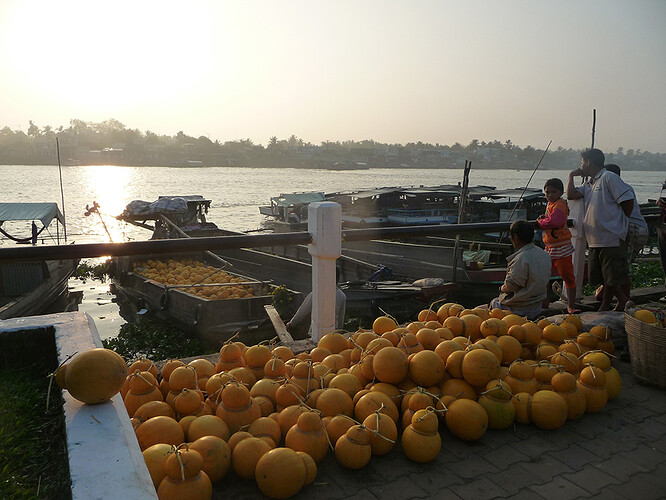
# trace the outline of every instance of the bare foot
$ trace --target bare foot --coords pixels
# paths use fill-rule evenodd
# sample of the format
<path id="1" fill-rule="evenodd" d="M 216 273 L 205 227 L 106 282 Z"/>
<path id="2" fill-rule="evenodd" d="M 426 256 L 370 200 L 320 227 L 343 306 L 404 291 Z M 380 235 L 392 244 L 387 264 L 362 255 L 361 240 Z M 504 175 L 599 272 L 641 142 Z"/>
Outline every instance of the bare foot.
<path id="1" fill-rule="evenodd" d="M 601 285 L 595 290 L 594 295 L 594 296 L 597 301 L 601 301 L 603 296 L 603 285 Z"/>

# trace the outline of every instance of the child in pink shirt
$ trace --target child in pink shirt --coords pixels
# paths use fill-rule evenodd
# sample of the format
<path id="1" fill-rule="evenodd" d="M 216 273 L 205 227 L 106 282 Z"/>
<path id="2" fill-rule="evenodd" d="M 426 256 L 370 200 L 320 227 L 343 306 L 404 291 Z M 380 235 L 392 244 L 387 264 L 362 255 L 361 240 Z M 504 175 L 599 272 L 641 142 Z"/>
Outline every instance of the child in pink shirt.
<path id="1" fill-rule="evenodd" d="M 575 307 L 576 284 L 572 261 L 573 247 L 571 241 L 572 235 L 567 226 L 569 211 L 567 202 L 562 197 L 565 187 L 560 179 L 554 178 L 546 181 L 544 188 L 545 195 L 548 202 L 546 213 L 538 218 L 537 222 L 543 233 L 543 239 L 546 251 L 550 254 L 552 266 L 551 272 L 557 270 L 563 280 L 567 290 L 568 305 L 567 309 L 570 314 L 582 312 Z"/>

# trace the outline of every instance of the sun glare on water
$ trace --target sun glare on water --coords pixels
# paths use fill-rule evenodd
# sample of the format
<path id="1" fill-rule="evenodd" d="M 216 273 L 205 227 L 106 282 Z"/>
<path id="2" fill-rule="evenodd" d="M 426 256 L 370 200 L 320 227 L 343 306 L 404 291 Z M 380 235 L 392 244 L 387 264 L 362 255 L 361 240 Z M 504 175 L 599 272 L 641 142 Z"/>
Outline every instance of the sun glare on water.
<path id="1" fill-rule="evenodd" d="M 110 216 L 120 214 L 124 210 L 129 193 L 128 191 L 131 178 L 132 169 L 127 167 L 107 166 L 88 166 L 82 168 L 82 181 L 88 188 L 93 196 L 88 205 L 92 206 L 95 200 L 100 206 L 99 211 L 114 242 L 119 242 L 123 240 L 122 226 Z M 92 214 L 89 221 L 95 228 L 95 233 L 102 235 L 103 239 L 108 238 L 98 215 Z"/>

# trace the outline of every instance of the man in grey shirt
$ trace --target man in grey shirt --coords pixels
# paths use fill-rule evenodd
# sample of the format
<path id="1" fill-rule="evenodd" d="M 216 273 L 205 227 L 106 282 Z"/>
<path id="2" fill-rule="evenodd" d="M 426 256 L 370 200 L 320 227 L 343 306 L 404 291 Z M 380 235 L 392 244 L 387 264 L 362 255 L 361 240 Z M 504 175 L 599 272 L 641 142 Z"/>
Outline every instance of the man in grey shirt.
<path id="1" fill-rule="evenodd" d="M 509 310 L 514 313 L 525 316 L 529 319 L 535 319 L 541 312 L 543 303 L 546 298 L 546 287 L 551 275 L 551 259 L 549 254 L 533 244 L 534 227 L 524 220 L 517 220 L 511 224 L 509 234 L 516 251 L 507 258 L 507 271 L 505 280 L 500 290 L 500 295 L 491 302 L 488 307 Z"/>

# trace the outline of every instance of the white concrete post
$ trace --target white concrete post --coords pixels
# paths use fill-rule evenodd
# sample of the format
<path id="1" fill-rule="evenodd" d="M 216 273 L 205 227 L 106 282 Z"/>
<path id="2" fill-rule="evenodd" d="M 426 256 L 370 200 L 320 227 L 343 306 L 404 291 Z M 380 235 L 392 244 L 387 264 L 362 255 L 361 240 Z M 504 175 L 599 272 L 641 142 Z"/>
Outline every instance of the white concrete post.
<path id="1" fill-rule="evenodd" d="M 576 282 L 576 299 L 581 299 L 584 275 L 585 261 L 586 240 L 583 225 L 583 221 L 585 213 L 584 199 L 577 199 L 575 200 L 568 200 L 568 203 L 570 212 L 569 217 L 574 221 L 574 225 L 570 230 L 572 234 L 572 244 L 574 248 L 574 252 L 572 256 L 572 260 Z M 563 285 L 563 295 L 568 299 L 566 289 Z"/>
<path id="2" fill-rule="evenodd" d="M 313 241 L 309 246 L 309 252 L 312 257 L 312 304 L 311 323 L 312 339 L 316 344 L 322 336 L 335 330 L 336 302 L 336 260 L 341 256 L 341 206 L 334 202 L 313 202 L 308 206 L 308 230 L 312 236 Z"/>

